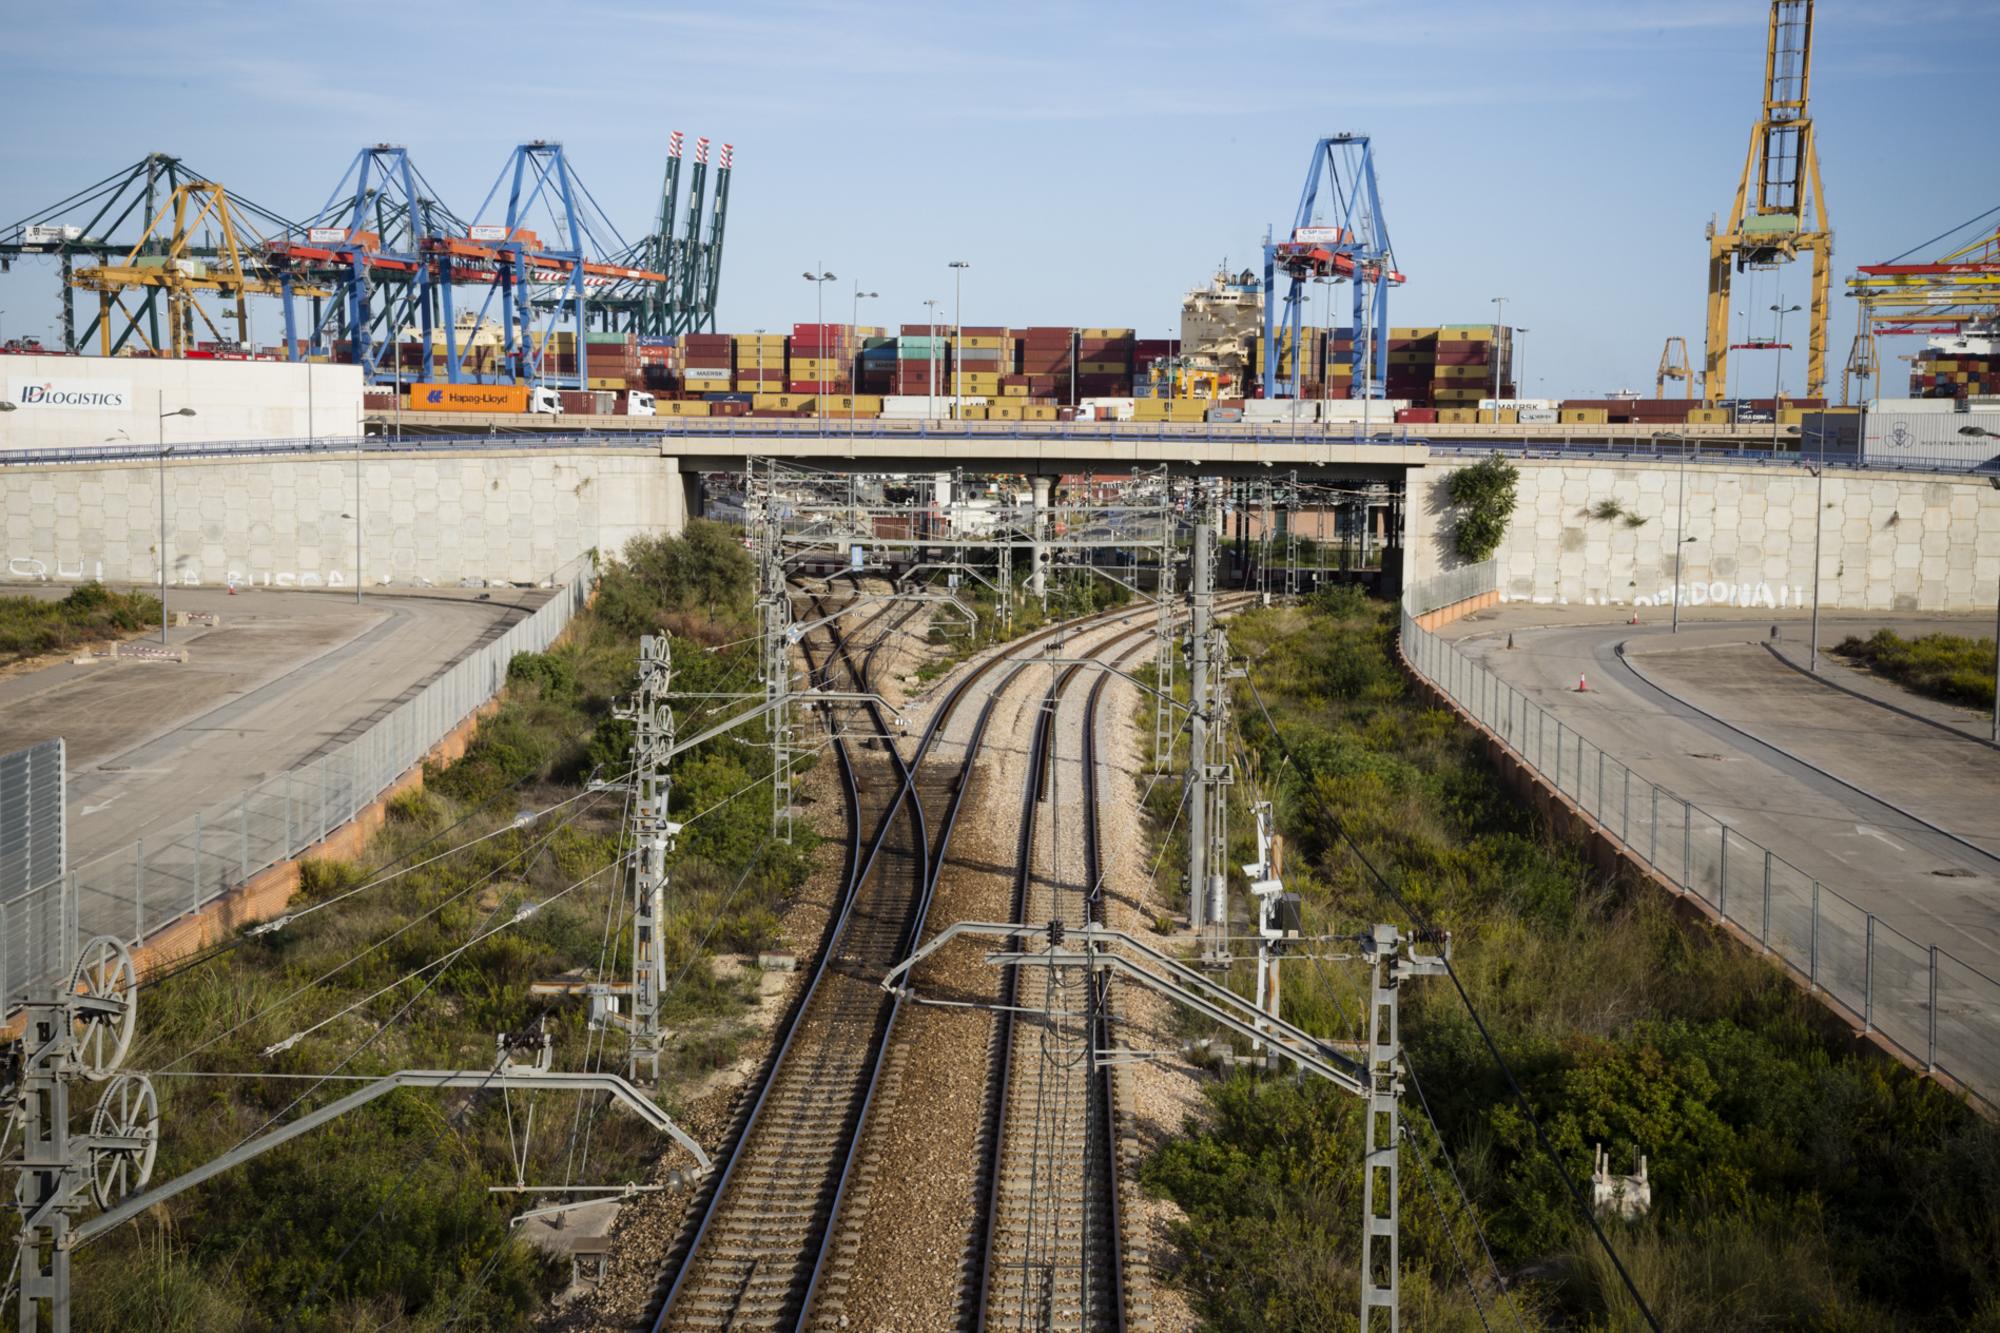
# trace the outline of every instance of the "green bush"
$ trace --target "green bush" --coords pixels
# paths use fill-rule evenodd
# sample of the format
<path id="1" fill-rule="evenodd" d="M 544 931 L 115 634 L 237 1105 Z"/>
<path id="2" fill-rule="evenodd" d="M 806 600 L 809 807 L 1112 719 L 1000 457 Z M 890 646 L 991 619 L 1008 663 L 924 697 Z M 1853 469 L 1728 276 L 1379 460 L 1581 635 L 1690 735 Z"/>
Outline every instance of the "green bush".
<path id="1" fill-rule="evenodd" d="M 1342 829 L 1428 920 L 1453 932 L 1455 968 L 1555 1150 L 1553 1166 L 1449 981 L 1402 987 L 1405 1052 L 1514 1296 L 1522 1328 L 1633 1328 L 1624 1290 L 1579 1219 L 1565 1181 L 1583 1182 L 1600 1143 L 1623 1172 L 1638 1151 L 1648 1155 L 1656 1205 L 1643 1223 L 1606 1225 L 1649 1303 L 1667 1328 L 2000 1329 L 2000 1133 L 1947 1092 L 1829 1032 L 1823 1010 L 1767 962 L 1680 916 L 1647 885 L 1601 874 L 1512 797 L 1453 715 L 1421 705 L 1391 668 L 1393 609 L 1379 603 L 1329 614 L 1316 599 L 1301 610 L 1259 610 L 1236 618 L 1231 633 L 1293 756 L 1289 765 L 1246 687 L 1235 704 L 1250 765 L 1275 791 L 1279 826 L 1288 834 L 1287 881 L 1304 895 L 1308 931 L 1347 935 L 1369 920 L 1407 921 L 1337 831 Z M 1187 1212 L 1177 1234 L 1184 1281 L 1210 1327 L 1352 1327 L 1358 1224 L 1359 1103 L 1336 1090 L 1239 1076 L 1211 1090 L 1209 1121 L 1161 1148 L 1144 1167 L 1144 1180 Z M 1439 1227 L 1418 1154 L 1456 1211 L 1421 1103 L 1409 1097 L 1402 1200 L 1405 1309 L 1429 1327 L 1477 1327 L 1454 1247 Z M 1341 962 L 1287 963 L 1286 1013 L 1326 1037 L 1352 1037 L 1367 1000 L 1358 970 Z"/>
<path id="2" fill-rule="evenodd" d="M 1455 529 L 1455 544 L 1458 554 L 1469 563 L 1487 560 L 1498 550 L 1515 507 L 1519 471 L 1498 452 L 1478 463 L 1454 472 L 1449 479 L 1449 497 L 1458 510 Z"/>
<path id="3" fill-rule="evenodd" d="M 94 581 L 75 586 L 60 600 L 28 596 L 0 596 L 0 662 L 71 649 L 83 643 L 158 626 L 161 606 L 157 598 L 142 592 L 117 593 Z"/>
<path id="4" fill-rule="evenodd" d="M 1988 709 L 1994 702 L 1994 641 L 1938 633 L 1907 639 L 1884 627 L 1868 638 L 1847 637 L 1832 650 L 1917 692 L 1943 701 Z"/>

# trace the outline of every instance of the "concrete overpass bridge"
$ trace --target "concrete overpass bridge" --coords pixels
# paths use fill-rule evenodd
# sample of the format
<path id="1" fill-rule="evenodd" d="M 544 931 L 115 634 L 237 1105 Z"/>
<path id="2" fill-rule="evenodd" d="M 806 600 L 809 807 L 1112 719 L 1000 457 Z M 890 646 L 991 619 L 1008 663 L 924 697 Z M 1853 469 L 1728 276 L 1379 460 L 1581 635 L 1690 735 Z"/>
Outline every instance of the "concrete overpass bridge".
<path id="1" fill-rule="evenodd" d="M 1823 483 L 1810 475 L 1796 452 L 1701 426 L 1664 441 L 1644 427 L 1593 427 L 1568 435 L 1543 427 L 1320 429 L 1225 424 L 856 422 L 850 433 L 837 421 L 596 419 L 586 434 L 574 420 L 503 433 L 416 433 L 407 413 L 403 431 L 354 438 L 220 442 L 177 446 L 168 457 L 143 446 L 0 454 L 5 520 L 0 573 L 7 581 L 156 581 L 164 510 L 169 578 L 179 584 L 332 587 L 381 584 L 540 583 L 588 551 L 616 552 L 636 533 L 676 530 L 704 504 L 703 479 L 738 474 L 753 456 L 835 471 L 1110 474 L 1165 465 L 1178 474 L 1261 477 L 1297 472 L 1301 480 L 1386 486 L 1402 496 L 1404 578 L 1423 579 L 1454 562 L 1448 474 L 1498 448 L 1521 465 L 1520 498 L 1501 553 L 1504 595 L 1534 600 L 1626 602 L 1674 595 L 1677 552 L 1681 583 L 1754 604 L 1813 583 L 1813 548 L 1840 604 L 1943 610 L 1991 608 L 2000 578 L 2000 493 L 1982 477 L 1912 470 L 1884 471 L 1832 456 Z"/>

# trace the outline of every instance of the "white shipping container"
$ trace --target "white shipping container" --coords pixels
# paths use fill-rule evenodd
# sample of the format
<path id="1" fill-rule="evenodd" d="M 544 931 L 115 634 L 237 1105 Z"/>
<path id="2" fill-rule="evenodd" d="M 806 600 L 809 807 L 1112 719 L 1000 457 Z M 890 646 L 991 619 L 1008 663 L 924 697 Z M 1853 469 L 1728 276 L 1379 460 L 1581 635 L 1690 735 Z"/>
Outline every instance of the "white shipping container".
<path id="1" fill-rule="evenodd" d="M 1331 423 L 1392 422 L 1395 412 L 1408 408 L 1411 404 L 1410 400 L 1396 400 L 1378 399 L 1369 401 L 1350 399 L 1331 399 L 1320 404 L 1320 419 Z"/>
<path id="2" fill-rule="evenodd" d="M 1507 410 L 1556 409 L 1560 406 L 1556 400 L 1519 398 L 1499 399 L 1486 398 L 1479 401 L 1478 406 L 1480 410 Z"/>
<path id="3" fill-rule="evenodd" d="M 1517 421 L 1521 424 L 1558 424 L 1560 414 L 1558 408 L 1519 408 Z"/>
<path id="4" fill-rule="evenodd" d="M 1935 414 L 1950 414 L 1960 411 L 1960 402 L 1952 398 L 1879 398 L 1867 404 L 1868 414 L 1883 413 L 1893 415 Z"/>
<path id="5" fill-rule="evenodd" d="M 2000 423 L 2000 410 L 1943 413 L 1923 409 L 1915 412 L 1893 411 L 1870 411 L 1866 414 L 1862 461 L 1906 466 L 1933 463 L 1945 470 L 1970 469 L 2000 457 Z M 1993 432 L 1993 436 L 1970 436 L 1960 433 L 1969 426 Z"/>
<path id="6" fill-rule="evenodd" d="M 720 382 L 732 379 L 734 372 L 727 368 L 687 368 L 682 371 L 684 380 L 691 382 Z"/>

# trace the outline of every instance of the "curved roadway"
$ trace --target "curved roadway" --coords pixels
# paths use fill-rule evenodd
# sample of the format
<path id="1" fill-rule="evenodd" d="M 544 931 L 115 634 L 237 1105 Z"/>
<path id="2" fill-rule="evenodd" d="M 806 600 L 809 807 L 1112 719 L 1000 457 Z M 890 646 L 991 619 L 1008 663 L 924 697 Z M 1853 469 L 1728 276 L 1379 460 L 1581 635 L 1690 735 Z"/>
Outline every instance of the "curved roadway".
<path id="1" fill-rule="evenodd" d="M 2000 752 L 1966 735 L 1814 680 L 1776 658 L 1763 644 L 1774 624 L 1795 652 L 1808 631 L 1805 618 L 1768 615 L 1684 624 L 1676 635 L 1666 623 L 1626 624 L 1623 609 L 1513 605 L 1484 612 L 1447 627 L 1442 634 L 1582 736 L 1643 776 L 1680 794 L 1915 940 L 1942 945 L 1994 977 L 2000 972 Z M 1887 625 L 1903 632 L 1985 633 L 1984 618 L 1869 614 L 1822 617 L 1822 646 Z M 1588 692 L 1575 690 L 1580 673 L 1588 678 Z"/>

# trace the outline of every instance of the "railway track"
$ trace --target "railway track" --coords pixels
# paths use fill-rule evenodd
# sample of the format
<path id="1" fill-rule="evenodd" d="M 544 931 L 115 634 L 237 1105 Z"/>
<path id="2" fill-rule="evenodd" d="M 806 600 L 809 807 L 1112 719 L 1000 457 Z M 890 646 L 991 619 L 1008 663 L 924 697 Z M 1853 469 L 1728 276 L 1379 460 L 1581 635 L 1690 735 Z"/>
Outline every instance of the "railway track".
<path id="1" fill-rule="evenodd" d="M 864 708 L 878 746 L 863 750 L 837 736 L 832 747 L 840 769 L 850 831 L 846 885 L 814 971 L 794 1008 L 756 1097 L 745 1104 L 732 1127 L 729 1157 L 697 1203 L 696 1220 L 668 1256 L 673 1278 L 653 1328 L 694 1330 L 792 1327 L 802 1313 L 815 1267 L 816 1245 L 836 1205 L 844 1147 L 858 1128 L 880 1051 L 887 1006 L 874 981 L 897 957 L 914 923 L 914 905 L 928 865 L 922 801 L 905 799 L 912 772 L 892 745 L 893 730 L 874 704 Z M 843 636 L 834 634 L 834 650 L 823 664 L 807 658 L 816 676 L 824 679 L 838 662 L 855 690 L 867 690 L 866 668 L 849 653 Z"/>
<path id="2" fill-rule="evenodd" d="M 843 897 L 824 938 L 818 963 L 789 1013 L 753 1098 L 746 1099 L 725 1139 L 722 1167 L 710 1179 L 668 1257 L 651 1328 L 659 1330 L 787 1329 L 805 1326 L 822 1280 L 851 1284 L 833 1226 L 855 1165 L 855 1156 L 903 998 L 882 992 L 879 979 L 916 947 L 989 718 L 1005 690 L 1035 659 L 1020 657 L 1057 634 L 1072 635 L 1143 615 L 1144 608 L 1123 608 L 1023 637 L 961 676 L 934 711 L 908 760 L 897 752 L 894 729 L 869 705 L 870 733 L 862 747 L 836 736 L 833 749 L 841 772 L 850 831 Z M 925 772 L 923 762 L 980 680 L 1004 665 L 1012 668 L 986 698 L 962 761 L 947 773 Z M 900 625 L 885 628 L 860 663 L 855 662 L 851 635 L 832 630 L 825 663 L 808 662 L 822 676 L 838 664 L 856 689 L 865 689 L 875 652 Z M 942 809 L 934 844 L 927 812 Z M 1149 623 L 1119 636 L 1150 634 Z"/>
<path id="3" fill-rule="evenodd" d="M 1120 1207 L 1114 1070 L 1094 1059 L 1111 1041 L 1106 980 L 1075 969 L 1015 969 L 1003 973 L 989 1084 L 984 1232 L 978 1239 L 980 1287 L 966 1323 L 977 1329 L 1121 1330 L 1127 1327 L 1130 1298 L 1124 1272 L 1124 1237 Z M 1094 730 L 1108 673 L 1097 672 L 1086 705 L 1080 772 L 1081 806 L 1059 789 L 1058 724 L 1064 696 L 1083 667 L 1070 665 L 1048 687 L 1036 716 L 1023 792 L 1011 912 L 1016 923 L 1103 921 Z M 1065 844 L 1063 817 L 1072 811 L 1079 824 L 1080 856 Z M 1126 633 L 1099 646 L 1099 657 L 1128 637 Z"/>

